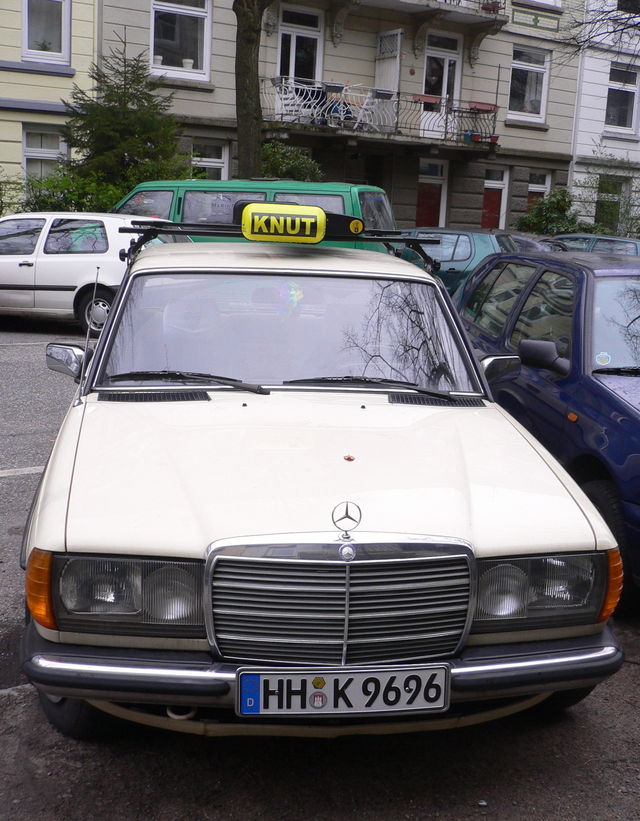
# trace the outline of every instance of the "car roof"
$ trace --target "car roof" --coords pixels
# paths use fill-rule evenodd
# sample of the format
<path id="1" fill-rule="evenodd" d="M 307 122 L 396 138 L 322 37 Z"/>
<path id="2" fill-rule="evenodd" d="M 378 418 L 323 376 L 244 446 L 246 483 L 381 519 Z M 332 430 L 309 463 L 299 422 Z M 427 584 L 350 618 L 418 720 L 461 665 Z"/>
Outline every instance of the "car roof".
<path id="1" fill-rule="evenodd" d="M 110 219 L 125 222 L 130 222 L 133 220 L 140 220 L 149 221 L 159 218 L 140 215 L 122 214 L 110 212 L 86 212 L 64 211 L 42 211 L 38 212 L 20 212 L 13 214 L 3 216 L 2 219 L 15 218 L 44 218 L 53 216 L 60 218 L 99 219 Z"/>
<path id="2" fill-rule="evenodd" d="M 409 230 L 409 233 L 417 232 L 451 234 L 459 234 L 463 233 L 476 235 L 478 234 L 495 236 L 503 234 L 509 234 L 510 232 L 500 229 L 463 228 L 458 229 L 454 228 L 426 227 L 421 227 L 419 226 Z"/>
<path id="3" fill-rule="evenodd" d="M 328 274 L 362 275 L 367 277 L 388 276 L 434 281 L 433 277 L 415 265 L 392 255 L 376 251 L 263 242 L 224 242 L 208 243 L 201 242 L 190 244 L 175 244 L 155 245 L 144 249 L 136 258 L 131 269 L 132 274 L 143 271 L 214 270 L 228 270 L 232 271 L 261 269 L 273 272 L 295 271 Z"/>
<path id="4" fill-rule="evenodd" d="M 365 190 L 382 191 L 379 187 L 366 184 L 362 184 L 339 182 L 309 182 L 276 178 L 258 178 L 223 180 L 209 180 L 197 178 L 176 180 L 157 180 L 140 183 L 133 190 L 152 190 L 166 186 L 178 186 L 195 187 L 214 190 L 218 188 L 230 191 L 236 190 L 244 191 L 255 188 L 276 189 L 284 188 L 288 191 L 347 192 L 353 189 Z"/>
<path id="5" fill-rule="evenodd" d="M 503 262 L 515 261 L 520 262 L 530 262 L 537 264 L 553 261 L 555 268 L 559 270 L 564 269 L 570 271 L 582 271 L 597 277 L 614 276 L 640 276 L 640 258 L 636 256 L 627 256 L 619 254 L 598 254 L 586 252 L 547 252 L 527 251 L 516 254 L 510 253 L 491 256 L 492 260 Z"/>
<path id="6" fill-rule="evenodd" d="M 598 234 L 578 233 L 567 233 L 563 234 L 557 234 L 553 237 L 559 239 L 565 238 L 600 239 L 619 241 L 624 241 L 638 243 L 638 239 L 629 237 L 625 237 L 605 235 Z"/>

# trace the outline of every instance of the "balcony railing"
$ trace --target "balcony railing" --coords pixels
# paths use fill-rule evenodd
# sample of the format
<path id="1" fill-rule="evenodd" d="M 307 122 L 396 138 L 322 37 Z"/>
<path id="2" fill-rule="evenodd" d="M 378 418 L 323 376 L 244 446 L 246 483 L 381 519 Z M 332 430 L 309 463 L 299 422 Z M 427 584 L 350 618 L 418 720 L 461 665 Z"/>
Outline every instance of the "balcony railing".
<path id="1" fill-rule="evenodd" d="M 343 85 L 339 83 L 306 81 L 283 77 L 276 77 L 261 81 L 263 120 L 311 126 L 319 130 L 340 130 L 372 135 L 393 135 L 435 140 L 462 142 L 496 143 L 495 129 L 497 106 L 487 103 L 458 101 L 434 95 L 399 93 L 356 85 Z"/>

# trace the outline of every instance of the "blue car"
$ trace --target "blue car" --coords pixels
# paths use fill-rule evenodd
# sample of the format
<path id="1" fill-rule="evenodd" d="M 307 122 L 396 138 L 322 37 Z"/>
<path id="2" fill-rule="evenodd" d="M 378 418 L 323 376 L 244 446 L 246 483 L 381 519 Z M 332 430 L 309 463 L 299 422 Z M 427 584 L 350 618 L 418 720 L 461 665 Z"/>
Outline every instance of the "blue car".
<path id="1" fill-rule="evenodd" d="M 461 229 L 454 229 L 418 227 L 407 232 L 408 236 L 414 236 L 425 241 L 422 247 L 440 266 L 436 273 L 442 280 L 449 293 L 453 294 L 476 266 L 488 255 L 504 252 L 517 252 L 518 247 L 508 232 L 481 230 L 472 231 Z"/>
<path id="2" fill-rule="evenodd" d="M 584 253 L 544 254 L 494 255 L 476 269 L 454 300 L 472 344 L 483 354 L 517 353 L 522 361 L 521 373 L 516 379 L 493 386 L 494 398 L 546 446 L 579 484 L 604 517 L 622 549 L 625 568 L 624 604 L 637 609 L 640 599 L 637 588 L 640 583 L 640 259 Z"/>

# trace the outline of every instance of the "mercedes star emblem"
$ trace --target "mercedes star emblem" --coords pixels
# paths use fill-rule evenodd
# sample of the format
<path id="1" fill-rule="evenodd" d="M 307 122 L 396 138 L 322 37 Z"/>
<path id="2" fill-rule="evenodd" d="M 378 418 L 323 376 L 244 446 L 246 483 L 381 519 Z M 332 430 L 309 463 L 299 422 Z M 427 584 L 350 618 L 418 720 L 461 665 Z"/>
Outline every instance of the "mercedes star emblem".
<path id="1" fill-rule="evenodd" d="M 355 503 L 346 501 L 338 504 L 332 511 L 332 519 L 333 523 L 342 533 L 342 538 L 349 538 L 349 531 L 353 530 L 360 524 L 362 515 L 360 507 Z"/>

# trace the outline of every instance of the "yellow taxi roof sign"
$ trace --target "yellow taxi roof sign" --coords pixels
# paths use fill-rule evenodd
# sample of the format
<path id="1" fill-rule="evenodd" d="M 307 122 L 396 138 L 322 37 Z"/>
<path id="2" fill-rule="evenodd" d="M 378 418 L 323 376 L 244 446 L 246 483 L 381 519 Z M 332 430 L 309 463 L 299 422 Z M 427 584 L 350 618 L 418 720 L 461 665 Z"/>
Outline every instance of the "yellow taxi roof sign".
<path id="1" fill-rule="evenodd" d="M 245 206 L 242 212 L 241 227 L 243 236 L 250 240 L 294 243 L 318 243 L 324 239 L 326 232 L 326 215 L 323 209 L 316 206 L 308 206 L 289 204 L 265 203 L 253 203 Z"/>

